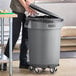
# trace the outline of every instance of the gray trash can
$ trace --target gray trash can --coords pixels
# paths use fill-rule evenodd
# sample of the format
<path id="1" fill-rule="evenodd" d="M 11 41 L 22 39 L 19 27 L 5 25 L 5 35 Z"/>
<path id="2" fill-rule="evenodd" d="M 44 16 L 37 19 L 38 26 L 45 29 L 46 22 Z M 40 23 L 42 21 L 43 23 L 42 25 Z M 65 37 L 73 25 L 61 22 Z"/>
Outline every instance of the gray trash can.
<path id="1" fill-rule="evenodd" d="M 35 69 L 38 68 L 38 67 L 43 69 L 50 68 L 50 72 L 53 73 L 57 70 L 56 69 L 55 67 L 59 65 L 60 53 L 60 34 L 61 28 L 63 24 L 63 19 L 56 17 L 56 15 L 51 15 L 53 16 L 49 15 L 50 16 L 44 15 L 46 16 L 41 16 L 29 17 L 29 25 L 28 25 L 29 27 L 28 32 L 29 52 L 30 61 L 29 63 L 31 67 L 30 69 L 32 70 L 33 68 L 38 74 L 39 70 L 40 69 Z M 37 8 L 35 9 L 39 8 L 38 9 L 40 8 L 41 11 L 41 8 L 39 7 L 35 7 Z M 43 8 L 42 10 L 44 11 Z"/>

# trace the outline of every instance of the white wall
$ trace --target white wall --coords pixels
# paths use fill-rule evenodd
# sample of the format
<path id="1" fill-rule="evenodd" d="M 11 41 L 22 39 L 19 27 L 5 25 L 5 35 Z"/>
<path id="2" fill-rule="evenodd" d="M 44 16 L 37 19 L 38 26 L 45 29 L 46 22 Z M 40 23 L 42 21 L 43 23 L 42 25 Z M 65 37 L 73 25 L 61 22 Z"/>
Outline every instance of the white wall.
<path id="1" fill-rule="evenodd" d="M 10 6 L 10 0 L 0 0 L 0 9 L 5 9 L 10 10 L 9 4 Z"/>
<path id="2" fill-rule="evenodd" d="M 69 26 L 75 26 L 76 24 L 76 9 L 75 11 L 76 7 L 76 3 L 44 3 L 40 4 L 36 3 L 38 5 L 43 8 L 55 13 L 56 14 L 63 18 L 64 20 L 64 25 Z M 0 9 L 8 9 L 6 10 L 10 11 L 10 5 L 9 7 L 10 3 L 10 0 L 0 0 Z M 8 22 L 7 23 L 8 25 Z"/>

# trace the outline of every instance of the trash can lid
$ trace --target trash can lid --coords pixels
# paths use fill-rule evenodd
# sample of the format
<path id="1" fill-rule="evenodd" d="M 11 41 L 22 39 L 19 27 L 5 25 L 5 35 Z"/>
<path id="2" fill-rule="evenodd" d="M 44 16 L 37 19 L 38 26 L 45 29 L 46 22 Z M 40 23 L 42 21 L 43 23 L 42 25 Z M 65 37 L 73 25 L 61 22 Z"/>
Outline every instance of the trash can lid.
<path id="1" fill-rule="evenodd" d="M 30 4 L 30 7 L 37 11 L 45 14 L 51 17 L 51 18 L 55 18 L 62 19 L 59 17 L 55 14 L 51 12 L 40 7 L 34 4 Z"/>

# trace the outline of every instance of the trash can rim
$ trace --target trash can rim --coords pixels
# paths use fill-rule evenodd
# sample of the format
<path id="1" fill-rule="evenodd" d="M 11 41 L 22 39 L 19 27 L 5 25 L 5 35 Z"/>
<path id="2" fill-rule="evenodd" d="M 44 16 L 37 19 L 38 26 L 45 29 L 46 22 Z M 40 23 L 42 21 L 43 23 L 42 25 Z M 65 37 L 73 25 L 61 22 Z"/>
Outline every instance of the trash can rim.
<path id="1" fill-rule="evenodd" d="M 53 22 L 58 21 L 62 22 L 64 20 L 61 18 L 40 18 L 32 17 L 28 17 L 28 19 L 32 21 L 36 21 L 45 22 L 45 21 L 49 22 Z"/>

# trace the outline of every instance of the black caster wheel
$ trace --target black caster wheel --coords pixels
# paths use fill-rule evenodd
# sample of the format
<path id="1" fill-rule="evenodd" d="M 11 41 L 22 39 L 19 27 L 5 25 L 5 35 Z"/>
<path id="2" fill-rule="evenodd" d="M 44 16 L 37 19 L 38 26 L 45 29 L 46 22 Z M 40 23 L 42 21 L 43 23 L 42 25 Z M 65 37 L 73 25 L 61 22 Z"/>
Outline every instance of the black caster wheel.
<path id="1" fill-rule="evenodd" d="M 57 71 L 57 68 L 54 68 L 55 72 Z"/>
<path id="2" fill-rule="evenodd" d="M 34 69 L 31 65 L 29 68 L 30 71 L 33 71 Z"/>
<path id="3" fill-rule="evenodd" d="M 55 72 L 55 71 L 52 67 L 50 70 L 50 73 L 54 74 Z"/>
<path id="4" fill-rule="evenodd" d="M 42 72 L 44 72 L 46 68 L 42 68 Z"/>
<path id="5" fill-rule="evenodd" d="M 42 70 L 39 68 L 35 68 L 35 73 L 41 73 Z"/>
<path id="6" fill-rule="evenodd" d="M 50 73 L 54 74 L 57 70 L 57 68 L 51 68 L 50 71 Z"/>

